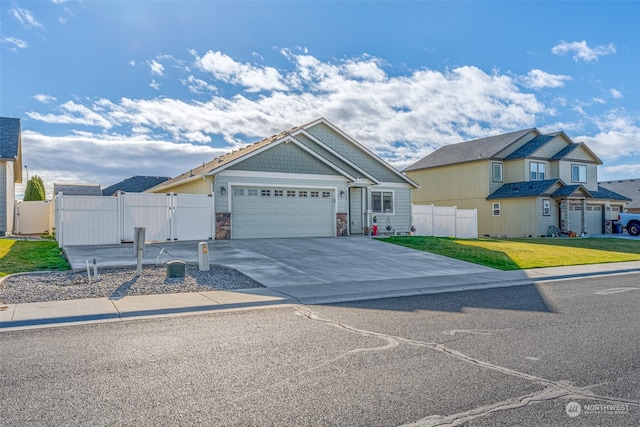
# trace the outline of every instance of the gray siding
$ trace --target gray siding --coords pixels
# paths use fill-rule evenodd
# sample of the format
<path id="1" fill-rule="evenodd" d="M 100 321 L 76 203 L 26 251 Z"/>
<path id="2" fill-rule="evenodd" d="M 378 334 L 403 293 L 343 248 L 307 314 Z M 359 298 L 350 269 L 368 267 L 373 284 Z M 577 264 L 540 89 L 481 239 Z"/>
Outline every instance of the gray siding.
<path id="1" fill-rule="evenodd" d="M 306 130 L 311 134 L 355 164 L 368 172 L 380 181 L 387 182 L 400 183 L 405 181 L 367 153 L 356 146 L 347 141 L 341 136 L 323 123 L 321 123 Z"/>
<path id="2" fill-rule="evenodd" d="M 380 232 L 385 232 L 388 223 L 392 228 L 398 232 L 409 232 L 411 221 L 411 191 L 409 187 L 386 187 L 383 185 L 371 187 L 371 191 L 393 191 L 394 193 L 395 212 L 393 214 L 375 213 Z"/>
<path id="3" fill-rule="evenodd" d="M 340 159 L 339 158 L 304 135 L 299 135 L 295 137 L 299 142 L 303 144 L 329 161 L 355 178 L 363 174 Z"/>
<path id="4" fill-rule="evenodd" d="M 280 144 L 266 150 L 230 167 L 229 170 L 240 170 L 266 172 L 329 175 L 338 175 L 339 172 L 325 164 L 293 143 L 280 143 Z"/>

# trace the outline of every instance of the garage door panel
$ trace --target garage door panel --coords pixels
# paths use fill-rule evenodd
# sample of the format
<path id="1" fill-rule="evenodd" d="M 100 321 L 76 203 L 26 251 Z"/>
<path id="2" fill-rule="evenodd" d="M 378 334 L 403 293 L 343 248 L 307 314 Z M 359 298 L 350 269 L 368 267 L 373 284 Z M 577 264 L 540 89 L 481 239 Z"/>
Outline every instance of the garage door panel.
<path id="1" fill-rule="evenodd" d="M 268 187 L 235 187 L 233 194 L 231 222 L 233 238 L 315 237 L 333 236 L 335 219 L 334 208 L 334 191 L 319 189 L 280 188 Z M 249 196 L 249 189 L 258 190 L 250 192 L 258 196 Z M 310 197 L 315 194 L 319 197 Z"/>

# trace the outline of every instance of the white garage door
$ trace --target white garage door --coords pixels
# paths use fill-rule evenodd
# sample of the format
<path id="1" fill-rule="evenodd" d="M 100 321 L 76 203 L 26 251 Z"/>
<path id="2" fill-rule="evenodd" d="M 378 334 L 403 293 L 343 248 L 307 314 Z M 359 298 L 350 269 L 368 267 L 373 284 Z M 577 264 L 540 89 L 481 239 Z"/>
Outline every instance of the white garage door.
<path id="1" fill-rule="evenodd" d="M 603 234 L 603 215 L 602 206 L 587 206 L 586 209 L 587 234 Z"/>
<path id="2" fill-rule="evenodd" d="M 587 205 L 586 208 L 585 218 L 586 222 L 586 230 L 587 234 L 602 234 L 603 230 L 603 217 L 602 206 L 597 206 Z M 582 231 L 581 223 L 582 221 L 582 206 L 572 206 L 569 211 L 570 215 L 570 229 L 578 234 Z"/>
<path id="3" fill-rule="evenodd" d="M 309 237 L 329 237 L 334 235 L 335 214 L 334 209 L 334 191 L 326 189 L 290 188 L 270 187 L 232 187 L 231 235 L 233 239 L 252 238 Z"/>

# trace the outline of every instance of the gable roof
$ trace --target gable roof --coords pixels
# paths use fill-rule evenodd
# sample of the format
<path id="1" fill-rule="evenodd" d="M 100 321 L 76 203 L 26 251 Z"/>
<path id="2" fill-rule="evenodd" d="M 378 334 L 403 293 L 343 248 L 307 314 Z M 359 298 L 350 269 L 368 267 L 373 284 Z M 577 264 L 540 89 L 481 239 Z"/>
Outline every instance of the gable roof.
<path id="1" fill-rule="evenodd" d="M 549 180 L 533 181 L 528 181 L 504 184 L 486 198 L 487 200 L 496 199 L 500 199 L 522 197 L 535 197 L 544 194 L 552 185 L 563 182 L 559 179 L 547 179 Z"/>
<path id="2" fill-rule="evenodd" d="M 305 145 L 295 139 L 296 134 L 303 134 L 319 144 L 323 143 L 305 131 L 322 122 L 336 131 L 347 140 L 361 149 L 406 182 L 415 187 L 420 187 L 415 182 L 394 168 L 338 129 L 324 118 L 320 118 L 307 124 L 295 127 L 221 156 L 194 168 L 182 174 L 172 178 L 152 188 L 157 191 L 173 186 L 178 183 L 185 183 L 196 180 L 208 175 L 214 175 L 229 167 L 284 141 L 290 141 L 350 179 L 355 179 L 338 165 L 329 161 Z M 380 182 L 374 177 L 327 146 L 322 147 L 360 171 L 375 183 Z"/>
<path id="3" fill-rule="evenodd" d="M 486 159 L 491 158 L 504 149 L 532 131 L 538 132 L 536 128 L 531 128 L 503 134 L 492 136 L 464 142 L 443 146 L 420 160 L 404 169 L 405 172 L 415 170 L 473 161 L 480 159 Z"/>
<path id="4" fill-rule="evenodd" d="M 550 179 L 538 181 L 525 181 L 521 182 L 504 184 L 490 195 L 487 198 L 487 200 L 525 197 L 537 197 L 545 195 L 553 185 L 557 184 L 561 185 L 549 196 L 556 198 L 568 197 L 577 191 L 581 191 L 587 198 L 615 200 L 629 200 L 629 199 L 614 192 L 598 187 L 598 191 L 590 191 L 580 184 L 574 185 L 567 185 L 560 179 Z"/>
<path id="5" fill-rule="evenodd" d="M 626 206 L 630 208 L 640 208 L 640 178 L 631 179 L 598 182 L 600 191 L 600 189 L 612 191 L 629 199 L 630 202 Z"/>
<path id="6" fill-rule="evenodd" d="M 53 191 L 54 195 L 58 195 L 61 191 L 64 195 L 81 196 L 101 196 L 103 195 L 99 184 L 78 184 L 54 183 L 53 187 Z"/>
<path id="7" fill-rule="evenodd" d="M 538 135 L 506 157 L 505 156 L 505 160 L 508 160 L 521 158 L 525 158 L 531 155 L 545 144 L 556 136 L 552 134 L 548 134 L 546 135 Z"/>
<path id="8" fill-rule="evenodd" d="M 133 176 L 103 189 L 102 190 L 102 194 L 106 196 L 111 196 L 115 194 L 119 191 L 125 192 L 142 192 L 148 189 L 164 182 L 170 179 L 170 177 L 144 176 Z"/>
<path id="9" fill-rule="evenodd" d="M 623 195 L 617 193 L 601 186 L 598 186 L 598 190 L 592 193 L 594 198 L 607 199 L 626 201 L 633 201 L 630 198 Z"/>

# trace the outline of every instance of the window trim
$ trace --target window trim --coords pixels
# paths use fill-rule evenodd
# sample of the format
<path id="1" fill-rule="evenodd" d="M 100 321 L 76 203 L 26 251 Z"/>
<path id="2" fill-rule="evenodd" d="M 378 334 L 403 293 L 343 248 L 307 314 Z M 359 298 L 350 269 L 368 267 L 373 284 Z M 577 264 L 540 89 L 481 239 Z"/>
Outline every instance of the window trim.
<path id="1" fill-rule="evenodd" d="M 497 162 L 493 162 L 492 165 L 492 181 L 495 182 L 503 182 L 503 163 Z M 499 166 L 500 176 L 498 180 L 496 177 L 496 171 L 495 166 Z"/>
<path id="2" fill-rule="evenodd" d="M 586 183 L 587 181 L 587 165 L 581 164 L 571 164 L 571 182 L 582 183 Z M 584 168 L 584 180 L 580 180 L 580 168 Z M 578 175 L 577 179 L 574 179 L 574 168 L 578 168 Z"/>
<path id="3" fill-rule="evenodd" d="M 493 202 L 492 205 L 492 217 L 500 217 L 502 212 L 501 209 L 501 203 L 499 202 Z"/>
<path id="4" fill-rule="evenodd" d="M 542 210 L 543 216 L 551 216 L 551 200 L 549 199 L 543 199 L 542 204 Z"/>
<path id="5" fill-rule="evenodd" d="M 370 198 L 370 202 L 371 212 L 375 214 L 384 215 L 395 215 L 395 191 L 391 189 L 379 189 L 375 190 L 371 190 Z M 384 212 L 384 201 L 385 193 L 390 194 L 391 198 L 391 212 Z M 375 211 L 373 201 L 374 193 L 380 193 L 380 211 Z"/>
<path id="6" fill-rule="evenodd" d="M 532 181 L 541 181 L 545 179 L 546 177 L 546 162 L 530 161 L 529 166 L 530 164 L 530 171 L 529 180 Z M 541 166 L 542 168 L 542 174 L 543 176 L 541 178 Z M 533 169 L 534 165 L 535 167 L 535 172 Z M 533 178 L 533 174 L 535 174 L 535 178 Z"/>

